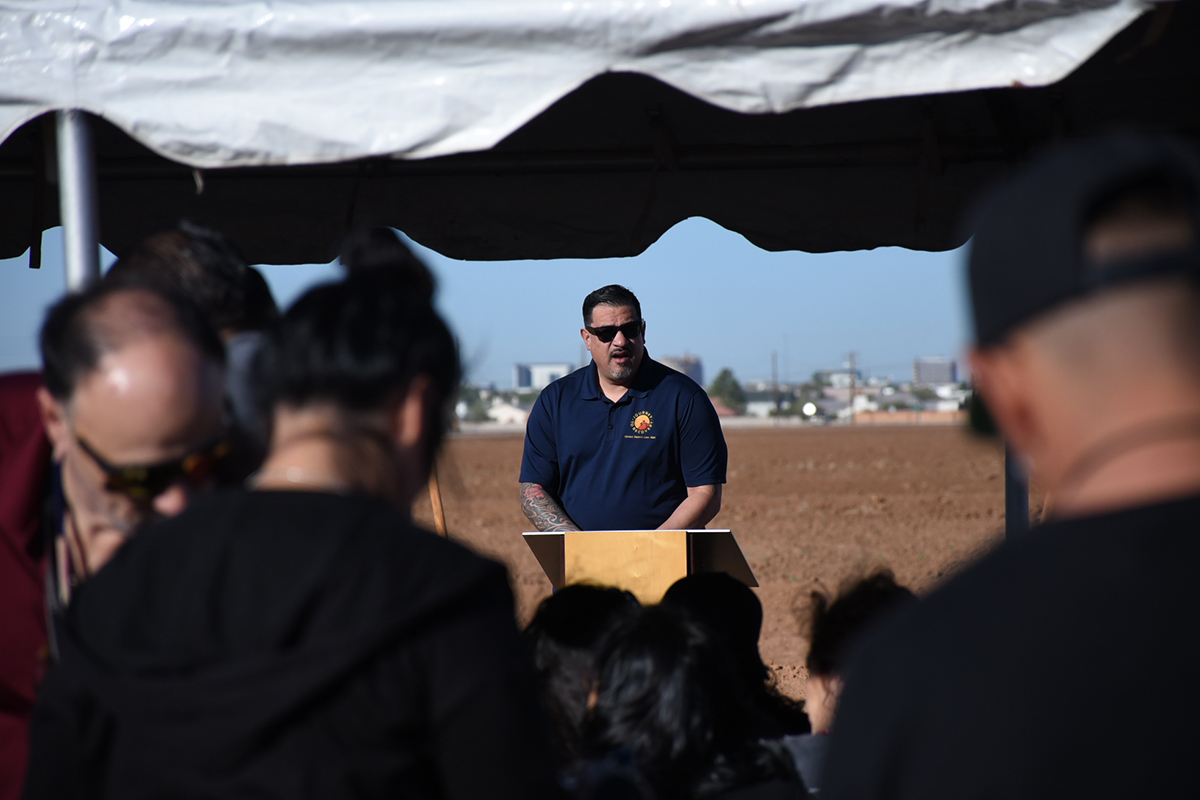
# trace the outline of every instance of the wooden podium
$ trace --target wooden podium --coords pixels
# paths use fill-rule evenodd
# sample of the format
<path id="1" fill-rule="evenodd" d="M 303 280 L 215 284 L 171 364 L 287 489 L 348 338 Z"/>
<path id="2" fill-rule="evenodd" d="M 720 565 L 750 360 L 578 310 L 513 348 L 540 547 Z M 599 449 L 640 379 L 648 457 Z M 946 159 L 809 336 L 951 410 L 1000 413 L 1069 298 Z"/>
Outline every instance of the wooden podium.
<path id="1" fill-rule="evenodd" d="M 752 587 L 758 584 L 731 531 L 723 530 L 535 532 L 524 532 L 523 537 L 556 590 L 572 584 L 583 583 L 615 587 L 632 592 L 642 604 L 657 604 L 671 584 L 686 575 L 703 572 L 724 572 Z"/>

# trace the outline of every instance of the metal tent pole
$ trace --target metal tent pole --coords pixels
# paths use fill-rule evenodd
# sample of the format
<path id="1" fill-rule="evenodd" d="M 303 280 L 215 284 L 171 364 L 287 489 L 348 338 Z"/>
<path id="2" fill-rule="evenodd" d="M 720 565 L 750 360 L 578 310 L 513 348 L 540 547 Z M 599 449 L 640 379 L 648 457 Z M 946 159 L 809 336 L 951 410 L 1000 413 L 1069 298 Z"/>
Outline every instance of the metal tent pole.
<path id="1" fill-rule="evenodd" d="M 1006 537 L 1011 539 L 1026 533 L 1030 527 L 1029 491 L 1028 480 L 1012 452 L 1006 446 L 1005 453 L 1005 498 L 1006 520 Z"/>
<path id="2" fill-rule="evenodd" d="M 56 136 L 61 219 L 64 237 L 64 256 L 67 290 L 79 290 L 99 278 L 99 256 L 96 170 L 88 120 L 85 111 L 73 110 L 59 110 L 56 115 Z"/>

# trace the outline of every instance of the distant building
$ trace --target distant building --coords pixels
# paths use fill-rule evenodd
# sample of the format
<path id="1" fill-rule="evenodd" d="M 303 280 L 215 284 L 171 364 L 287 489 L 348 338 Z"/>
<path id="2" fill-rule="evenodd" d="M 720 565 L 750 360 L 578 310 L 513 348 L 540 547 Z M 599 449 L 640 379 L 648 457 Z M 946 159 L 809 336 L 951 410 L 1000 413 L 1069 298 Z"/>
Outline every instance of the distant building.
<path id="1" fill-rule="evenodd" d="M 493 404 L 488 408 L 486 413 L 488 418 L 495 422 L 508 425 L 525 425 L 529 415 L 529 409 L 510 403 L 501 401 Z"/>
<path id="2" fill-rule="evenodd" d="M 851 384 L 851 371 L 844 369 L 842 370 L 823 370 L 814 374 L 819 378 L 833 388 L 844 389 L 848 389 Z M 860 370 L 854 370 L 854 382 L 857 386 L 861 387 L 864 383 L 862 374 Z"/>
<path id="3" fill-rule="evenodd" d="M 942 384 L 951 384 L 957 382 L 956 362 L 952 359 L 941 357 L 927 357 L 915 359 L 913 369 L 913 384 L 919 386 L 928 386 Z"/>
<path id="4" fill-rule="evenodd" d="M 553 382 L 567 375 L 574 370 L 574 365 L 567 363 L 535 363 L 533 364 L 515 364 L 513 371 L 513 381 L 514 389 L 519 392 L 531 392 L 540 391 Z"/>
<path id="5" fill-rule="evenodd" d="M 656 359 L 661 363 L 688 376 L 700 386 L 704 386 L 704 380 L 702 363 L 698 357 L 690 355 L 682 356 L 666 356 Z"/>

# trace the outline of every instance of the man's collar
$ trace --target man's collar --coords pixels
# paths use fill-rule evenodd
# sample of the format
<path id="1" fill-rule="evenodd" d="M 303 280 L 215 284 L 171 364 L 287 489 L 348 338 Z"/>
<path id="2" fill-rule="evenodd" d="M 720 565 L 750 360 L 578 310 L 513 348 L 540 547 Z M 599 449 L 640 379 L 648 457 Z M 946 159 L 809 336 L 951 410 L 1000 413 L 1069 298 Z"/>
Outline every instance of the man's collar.
<path id="1" fill-rule="evenodd" d="M 653 386 L 657 363 L 652 361 L 648 353 L 644 350 L 642 361 L 632 383 L 627 389 L 626 394 L 622 397 L 622 401 L 626 398 L 645 398 Z M 598 368 L 593 359 L 589 366 L 588 373 L 581 385 L 581 399 L 587 400 L 606 399 L 601 390 L 598 377 Z"/>

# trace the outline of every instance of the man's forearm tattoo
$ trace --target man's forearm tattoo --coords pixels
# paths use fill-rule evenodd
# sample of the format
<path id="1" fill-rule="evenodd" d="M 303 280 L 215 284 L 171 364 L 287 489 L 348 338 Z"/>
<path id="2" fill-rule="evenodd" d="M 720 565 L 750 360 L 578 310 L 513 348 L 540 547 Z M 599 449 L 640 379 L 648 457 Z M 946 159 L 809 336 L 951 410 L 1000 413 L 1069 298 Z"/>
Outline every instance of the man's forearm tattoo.
<path id="1" fill-rule="evenodd" d="M 538 531 L 579 531 L 578 526 L 571 520 L 558 502 L 538 484 L 524 481 L 521 486 L 522 510 Z"/>

